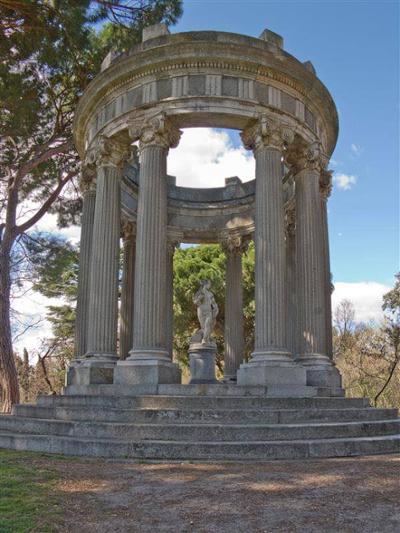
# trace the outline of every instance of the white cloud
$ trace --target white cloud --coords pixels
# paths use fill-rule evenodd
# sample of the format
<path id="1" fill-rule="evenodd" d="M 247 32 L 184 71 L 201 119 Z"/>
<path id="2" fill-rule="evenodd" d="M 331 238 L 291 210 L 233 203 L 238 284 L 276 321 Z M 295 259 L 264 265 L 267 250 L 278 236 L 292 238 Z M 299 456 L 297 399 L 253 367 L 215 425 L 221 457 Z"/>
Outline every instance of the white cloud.
<path id="1" fill-rule="evenodd" d="M 348 190 L 350 189 L 356 184 L 357 180 L 357 176 L 340 173 L 336 174 L 334 174 L 333 180 L 335 185 L 340 189 L 344 190 Z"/>
<path id="2" fill-rule="evenodd" d="M 382 304 L 382 296 L 392 288 L 391 287 L 372 281 L 363 281 L 354 283 L 342 282 L 336 282 L 334 291 L 332 295 L 332 306 L 333 312 L 342 300 L 349 300 L 354 304 L 355 310 L 355 320 L 359 322 L 367 322 L 371 320 L 379 322 L 383 317 Z"/>
<path id="3" fill-rule="evenodd" d="M 352 152 L 354 156 L 358 157 L 362 154 L 363 150 L 364 149 L 360 146 L 354 143 L 352 143 L 350 147 L 351 151 Z"/>
<path id="4" fill-rule="evenodd" d="M 225 177 L 239 176 L 244 182 L 255 178 L 255 164 L 253 155 L 243 147 L 235 148 L 226 132 L 216 131 L 210 128 L 185 129 L 178 147 L 170 151 L 168 159 L 168 174 L 177 176 L 177 185 L 182 186 L 203 188 L 208 187 L 219 187 L 224 186 Z"/>

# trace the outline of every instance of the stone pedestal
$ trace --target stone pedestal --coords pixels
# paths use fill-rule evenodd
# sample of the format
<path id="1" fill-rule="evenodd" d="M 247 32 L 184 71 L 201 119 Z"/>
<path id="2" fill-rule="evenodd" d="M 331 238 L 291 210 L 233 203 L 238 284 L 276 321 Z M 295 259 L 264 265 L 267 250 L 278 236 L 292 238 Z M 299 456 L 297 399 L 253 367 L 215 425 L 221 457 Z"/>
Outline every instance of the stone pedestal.
<path id="1" fill-rule="evenodd" d="M 216 344 L 211 342 L 206 344 L 198 343 L 191 343 L 189 347 L 189 357 L 191 378 L 189 384 L 209 384 L 218 383 L 215 374 L 215 360 L 217 349 Z"/>

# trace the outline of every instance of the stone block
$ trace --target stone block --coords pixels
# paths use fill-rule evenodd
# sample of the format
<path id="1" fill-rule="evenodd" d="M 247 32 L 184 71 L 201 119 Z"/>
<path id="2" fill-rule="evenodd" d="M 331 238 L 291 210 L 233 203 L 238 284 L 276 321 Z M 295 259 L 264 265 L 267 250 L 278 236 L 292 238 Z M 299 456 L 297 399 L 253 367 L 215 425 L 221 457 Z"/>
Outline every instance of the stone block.
<path id="1" fill-rule="evenodd" d="M 302 386 L 306 386 L 306 369 L 295 364 L 269 364 L 253 362 L 241 364 L 237 374 L 237 384 L 244 386 L 260 385 L 271 386 L 288 386 L 286 385 Z"/>
<path id="2" fill-rule="evenodd" d="M 178 365 L 166 360 L 141 360 L 127 359 L 117 363 L 114 374 L 114 384 L 144 385 L 165 384 L 175 384 L 181 382 L 181 371 Z"/>
<path id="3" fill-rule="evenodd" d="M 164 23 L 158 23 L 160 24 L 155 24 L 151 26 L 149 26 L 143 29 L 142 36 L 142 40 L 143 42 L 162 36 L 167 35 L 170 33 L 168 28 L 166 24 Z"/>
<path id="4" fill-rule="evenodd" d="M 81 360 L 72 363 L 67 372 L 66 377 L 66 386 L 104 384 L 109 384 L 113 383 L 113 376 L 115 363 L 111 362 L 97 361 L 89 361 Z"/>
<path id="5" fill-rule="evenodd" d="M 276 33 L 270 30 L 266 29 L 265 28 L 259 38 L 269 43 L 274 45 L 279 48 L 283 48 L 284 44 L 284 40 L 283 37 Z"/>
<path id="6" fill-rule="evenodd" d="M 332 366 L 325 366 L 327 367 L 319 366 L 314 367 L 312 366 L 306 366 L 307 378 L 307 385 L 326 388 L 333 389 L 341 389 L 342 385 L 341 375 L 336 367 Z"/>

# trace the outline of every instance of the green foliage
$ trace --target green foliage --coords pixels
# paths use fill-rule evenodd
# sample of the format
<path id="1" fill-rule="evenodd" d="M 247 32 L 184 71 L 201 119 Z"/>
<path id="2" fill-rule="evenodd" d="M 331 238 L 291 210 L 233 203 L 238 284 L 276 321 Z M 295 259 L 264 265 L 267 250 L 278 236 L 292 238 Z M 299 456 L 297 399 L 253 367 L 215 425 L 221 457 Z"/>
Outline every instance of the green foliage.
<path id="1" fill-rule="evenodd" d="M 55 524 L 60 521 L 61 516 L 57 506 L 58 502 L 53 489 L 56 477 L 54 473 L 35 464 L 34 459 L 34 454 L 15 452 L 0 450 L 0 532 L 5 533 L 24 533 L 28 531 L 34 531 L 47 532 L 54 531 Z"/>
<path id="2" fill-rule="evenodd" d="M 200 281 L 208 278 L 212 283 L 211 290 L 215 296 L 219 311 L 214 335 L 216 340 L 218 349 L 217 360 L 217 365 L 221 373 L 223 369 L 224 338 L 226 256 L 219 245 L 203 245 L 199 246 L 176 250 L 174 260 L 174 352 L 176 357 L 185 368 L 188 364 L 188 350 L 190 337 L 199 327 L 196 309 L 192 299 L 199 287 Z M 254 247 L 250 246 L 248 253 L 243 258 L 244 313 L 245 319 L 245 339 L 246 353 L 250 352 L 253 346 L 254 330 Z"/>

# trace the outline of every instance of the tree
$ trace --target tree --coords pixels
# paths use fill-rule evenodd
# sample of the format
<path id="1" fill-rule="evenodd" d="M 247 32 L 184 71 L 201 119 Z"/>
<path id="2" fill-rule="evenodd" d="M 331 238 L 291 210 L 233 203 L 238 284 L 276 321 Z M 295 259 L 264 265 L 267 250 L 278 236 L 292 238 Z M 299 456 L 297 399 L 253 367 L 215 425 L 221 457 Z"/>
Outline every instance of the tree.
<path id="1" fill-rule="evenodd" d="M 349 394 L 369 397 L 374 405 L 389 406 L 400 406 L 400 375 L 399 371 L 400 349 L 400 274 L 397 274 L 394 288 L 383 296 L 384 320 L 379 324 L 365 324 L 356 322 L 353 303 L 346 301 L 341 302 L 335 311 L 334 344 L 334 353 L 336 362 L 343 376 L 345 388 Z"/>
<path id="2" fill-rule="evenodd" d="M 55 0 L 51 2 L 44 0 L 18 1 L 0 0 L 0 274 L 0 382 L 3 398 L 3 411 L 8 412 L 13 404 L 19 400 L 18 378 L 13 354 L 10 313 L 10 295 L 14 279 L 12 273 L 13 255 L 27 233 L 49 212 L 59 212 L 61 225 L 67 223 L 79 216 L 80 201 L 75 180 L 79 171 L 79 160 L 72 141 L 73 112 L 78 99 L 87 84 L 99 69 L 100 61 L 111 46 L 127 48 L 137 41 L 143 26 L 157 22 L 174 23 L 181 14 L 181 0 L 115 1 Z M 105 22 L 103 29 L 96 33 L 96 26 Z"/>
<path id="3" fill-rule="evenodd" d="M 390 363 L 389 372 L 385 382 L 374 398 L 374 403 L 376 404 L 389 385 L 394 375 L 400 359 L 400 273 L 397 273 L 395 285 L 393 289 L 384 295 L 382 308 L 386 313 L 386 317 L 383 332 L 387 340 L 388 348 L 386 355 L 389 359 Z"/>

